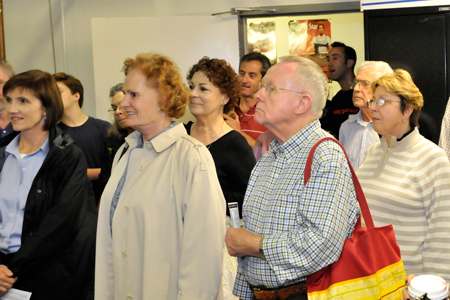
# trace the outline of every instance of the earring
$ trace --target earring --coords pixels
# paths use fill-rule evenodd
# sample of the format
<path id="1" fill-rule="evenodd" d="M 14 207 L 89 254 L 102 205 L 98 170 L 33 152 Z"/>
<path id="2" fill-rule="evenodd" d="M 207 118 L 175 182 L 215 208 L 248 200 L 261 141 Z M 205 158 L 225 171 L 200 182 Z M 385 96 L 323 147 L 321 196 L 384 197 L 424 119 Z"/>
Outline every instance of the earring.
<path id="1" fill-rule="evenodd" d="M 44 115 L 44 120 L 46 120 L 46 115 Z"/>
<path id="2" fill-rule="evenodd" d="M 405 121 L 407 120 L 403 119 L 403 123 L 407 122 Z"/>

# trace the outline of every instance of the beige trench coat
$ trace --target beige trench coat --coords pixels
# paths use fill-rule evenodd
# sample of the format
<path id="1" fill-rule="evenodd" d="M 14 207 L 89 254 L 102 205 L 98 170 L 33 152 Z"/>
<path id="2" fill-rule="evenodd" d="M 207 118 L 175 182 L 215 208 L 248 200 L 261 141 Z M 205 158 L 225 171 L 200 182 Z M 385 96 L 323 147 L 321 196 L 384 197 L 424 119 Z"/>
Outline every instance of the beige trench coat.
<path id="1" fill-rule="evenodd" d="M 184 299 L 216 299 L 221 279 L 225 229 L 225 201 L 217 177 L 213 159 L 205 146 L 187 134 L 183 125 L 179 124 L 144 144 L 143 148 L 135 148 L 142 135 L 136 131 L 126 138 L 129 148 L 119 162 L 114 164 L 112 173 L 101 199 L 97 236 L 95 300 L 99 300 Z M 128 170 L 126 180 L 114 215 L 111 237 L 110 220 L 110 211 L 111 201 L 119 181 L 128 163 Z M 122 153 L 122 147 L 117 153 Z"/>

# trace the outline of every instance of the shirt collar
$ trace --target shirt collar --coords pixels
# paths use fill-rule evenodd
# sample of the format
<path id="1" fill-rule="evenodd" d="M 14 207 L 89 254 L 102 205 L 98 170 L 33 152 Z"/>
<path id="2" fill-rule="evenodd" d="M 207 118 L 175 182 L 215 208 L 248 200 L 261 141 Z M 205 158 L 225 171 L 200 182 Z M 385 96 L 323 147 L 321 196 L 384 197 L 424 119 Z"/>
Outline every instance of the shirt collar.
<path id="1" fill-rule="evenodd" d="M 144 142 L 143 143 L 143 138 L 141 133 L 137 131 L 133 132 L 127 137 L 125 139 L 130 148 L 140 148 L 147 147 L 144 145 L 148 145 L 153 148 L 154 148 L 157 153 L 161 152 L 168 148 L 180 138 L 187 134 L 186 130 L 183 124 L 179 124 L 173 120 L 172 123 L 162 131 L 154 137 Z"/>
<path id="2" fill-rule="evenodd" d="M 281 145 L 276 138 L 275 138 L 270 145 L 270 149 L 272 149 L 275 156 L 280 156 L 284 154 L 288 161 L 293 157 L 297 155 L 298 151 L 308 144 L 306 141 L 312 137 L 317 129 L 320 128 L 320 123 L 318 120 L 314 120 L 298 132 L 292 137 L 287 141 Z"/>
<path id="3" fill-rule="evenodd" d="M 19 133 L 7 146 L 5 149 L 6 155 L 8 158 L 9 154 L 13 154 L 17 157 L 21 156 L 20 155 L 19 148 L 19 142 L 21 134 Z M 37 150 L 32 153 L 26 154 L 29 155 L 34 155 L 34 154 L 39 152 L 43 152 L 45 156 L 47 155 L 50 149 L 49 141 L 49 137 L 47 137 L 47 138 L 41 146 Z"/>
<path id="4" fill-rule="evenodd" d="M 235 107 L 235 112 L 238 114 L 244 114 L 240 108 L 239 104 L 238 106 L 237 104 Z M 246 113 L 249 114 L 253 114 L 251 113 L 255 112 L 256 107 L 256 103 L 255 105 L 250 107 L 248 112 Z"/>
<path id="5" fill-rule="evenodd" d="M 396 139 L 398 138 L 394 136 L 391 137 L 390 147 L 388 147 L 386 139 L 383 136 L 381 139 L 381 147 L 383 150 L 396 148 L 396 151 L 403 151 L 412 147 L 416 145 L 420 140 L 421 136 L 417 127 L 414 127 L 414 129 L 400 140 Z"/>
<path id="6" fill-rule="evenodd" d="M 365 127 L 371 123 L 371 121 L 367 122 L 363 119 L 362 112 L 360 109 L 358 113 L 354 115 L 350 115 L 348 118 L 348 121 L 351 122 L 355 122 L 364 127 Z"/>

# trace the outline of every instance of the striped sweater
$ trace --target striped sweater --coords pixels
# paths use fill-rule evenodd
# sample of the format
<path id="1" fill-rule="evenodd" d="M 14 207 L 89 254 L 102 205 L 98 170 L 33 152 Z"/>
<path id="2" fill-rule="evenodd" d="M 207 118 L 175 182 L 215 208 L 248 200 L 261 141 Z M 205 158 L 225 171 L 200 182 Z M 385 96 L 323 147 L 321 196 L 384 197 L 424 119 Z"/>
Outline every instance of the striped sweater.
<path id="1" fill-rule="evenodd" d="M 364 161 L 356 172 L 366 197 L 376 227 L 393 223 L 395 233 L 407 274 L 432 274 L 440 276 L 449 281 L 450 277 L 450 163 L 444 151 L 436 145 L 423 137 L 416 129 L 399 141 L 393 136 L 390 149 L 385 139 L 369 148 Z"/>

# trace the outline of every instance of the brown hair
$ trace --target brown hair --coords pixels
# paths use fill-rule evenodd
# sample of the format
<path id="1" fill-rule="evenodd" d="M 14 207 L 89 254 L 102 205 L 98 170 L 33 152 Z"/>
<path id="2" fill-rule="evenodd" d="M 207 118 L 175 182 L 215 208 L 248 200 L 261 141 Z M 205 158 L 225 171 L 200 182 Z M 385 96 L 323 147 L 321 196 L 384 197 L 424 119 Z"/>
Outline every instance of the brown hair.
<path id="1" fill-rule="evenodd" d="M 210 59 L 209 57 L 205 56 L 196 64 L 191 68 L 187 75 L 187 80 L 191 81 L 195 73 L 202 72 L 207 76 L 211 83 L 218 87 L 221 93 L 229 97 L 229 101 L 224 106 L 224 113 L 227 114 L 234 111 L 240 97 L 240 89 L 241 89 L 236 72 L 233 69 L 225 60 L 219 59 Z"/>
<path id="2" fill-rule="evenodd" d="M 63 72 L 58 72 L 60 73 L 56 73 L 52 76 L 55 78 L 56 82 L 61 82 L 69 88 L 73 96 L 76 93 L 78 93 L 80 97 L 78 101 L 80 108 L 82 107 L 84 100 L 84 91 L 83 86 L 79 80 L 73 76 L 65 73 Z"/>
<path id="3" fill-rule="evenodd" d="M 423 96 L 418 87 L 414 83 L 410 74 L 406 70 L 402 69 L 396 69 L 392 75 L 388 74 L 381 77 L 377 80 L 372 83 L 371 86 L 372 92 L 374 93 L 377 87 L 380 86 L 384 87 L 387 91 L 396 95 L 401 99 L 400 107 L 402 114 L 407 107 L 412 107 L 413 111 L 410 117 L 410 124 L 411 128 L 418 126 L 418 121 L 420 113 L 424 103 Z"/>
<path id="4" fill-rule="evenodd" d="M 149 53 L 142 53 L 137 55 L 135 59 L 129 58 L 124 61 L 123 70 L 126 76 L 133 69 L 138 68 L 147 78 L 147 85 L 154 85 L 159 94 L 158 104 L 161 110 L 165 112 L 170 117 L 175 118 L 179 118 L 184 115 L 189 98 L 189 90 L 182 80 L 179 69 L 172 60 L 162 55 Z"/>
<path id="5" fill-rule="evenodd" d="M 16 89 L 26 90 L 32 93 L 35 97 L 39 99 L 46 112 L 46 118 L 42 129 L 46 131 L 55 126 L 60 120 L 63 114 L 63 104 L 61 99 L 61 95 L 55 80 L 50 73 L 39 70 L 31 70 L 11 77 L 5 84 L 3 88 L 3 92 L 6 98 L 8 98 L 8 93 Z"/>

